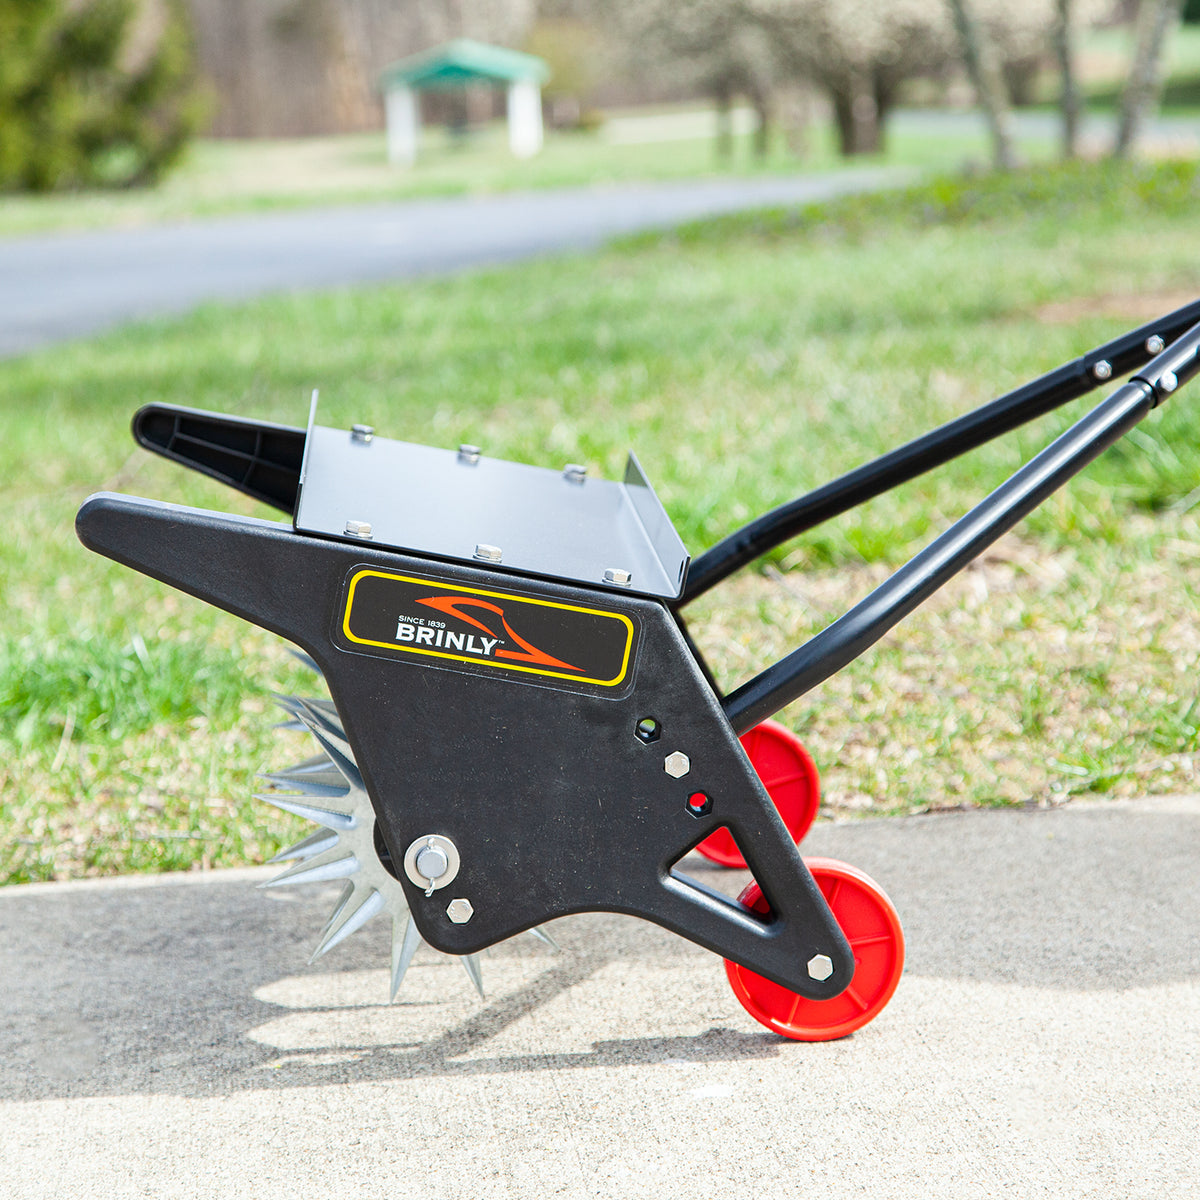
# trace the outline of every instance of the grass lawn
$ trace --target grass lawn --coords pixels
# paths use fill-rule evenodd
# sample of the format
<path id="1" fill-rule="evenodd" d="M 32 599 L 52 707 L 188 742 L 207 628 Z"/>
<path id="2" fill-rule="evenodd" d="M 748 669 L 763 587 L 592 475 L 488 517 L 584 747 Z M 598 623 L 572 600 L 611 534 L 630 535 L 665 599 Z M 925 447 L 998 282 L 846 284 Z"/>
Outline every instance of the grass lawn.
<path id="1" fill-rule="evenodd" d="M 86 495 L 102 487 L 220 509 L 270 514 L 213 483 L 134 449 L 127 422 L 138 404 L 162 400 L 302 424 L 310 388 L 321 387 L 323 424 L 372 423 L 382 434 L 443 446 L 475 441 L 488 453 L 553 466 L 575 459 L 612 478 L 634 446 L 693 553 L 759 512 L 1200 292 L 1197 169 L 1170 165 L 1119 173 L 1105 167 L 929 186 L 905 195 L 708 223 L 671 236 L 635 239 L 603 252 L 438 280 L 212 307 L 0 364 L 0 477 L 7 520 L 0 538 L 0 582 L 7 615 L 0 642 L 0 880 L 260 862 L 298 827 L 250 797 L 253 774 L 309 754 L 304 738 L 274 731 L 271 692 L 312 691 L 312 680 L 274 638 L 84 551 L 72 536 L 73 513 Z M 880 645 L 782 714 L 807 742 L 823 772 L 828 813 L 1055 800 L 1080 791 L 1127 793 L 1195 786 L 1200 649 L 1200 457 L 1194 385 L 1164 407 Z M 1083 410 L 1082 402 L 820 528 L 690 609 L 694 629 L 725 683 L 742 679 L 819 629 Z"/>

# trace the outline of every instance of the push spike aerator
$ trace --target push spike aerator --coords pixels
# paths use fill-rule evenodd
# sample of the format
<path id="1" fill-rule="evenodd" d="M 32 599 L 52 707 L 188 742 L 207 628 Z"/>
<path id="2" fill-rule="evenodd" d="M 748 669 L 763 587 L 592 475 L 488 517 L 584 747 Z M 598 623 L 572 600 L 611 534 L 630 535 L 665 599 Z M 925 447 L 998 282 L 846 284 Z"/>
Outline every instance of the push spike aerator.
<path id="1" fill-rule="evenodd" d="M 320 753 L 268 778 L 268 802 L 315 822 L 318 830 L 277 857 L 292 863 L 272 884 L 341 881 L 345 887 L 313 957 L 383 913 L 393 921 L 392 996 L 420 942 L 459 957 L 482 993 L 479 952 L 496 943 L 571 913 L 606 910 L 646 918 L 723 956 L 737 999 L 766 1027 L 801 1041 L 840 1037 L 870 1022 L 890 1000 L 904 964 L 901 924 L 884 891 L 860 870 L 826 859 L 803 859 L 797 847 L 818 809 L 817 771 L 798 739 L 768 718 L 848 663 L 1200 370 L 1200 300 L 1104 346 L 750 523 L 692 562 L 633 455 L 621 482 L 596 480 L 575 464 L 556 471 L 489 458 L 470 445 L 447 451 L 389 440 L 364 425 L 341 431 L 316 424 L 316 395 L 306 429 L 162 405 L 140 409 L 132 425 L 139 444 L 285 511 L 287 524 L 111 494 L 93 495 L 78 512 L 77 531 L 86 546 L 285 637 L 325 680 L 331 700 L 283 698 L 288 721 L 313 735 Z M 1106 382 L 1135 374 L 854 608 L 784 659 L 722 696 L 680 613 L 688 602 L 783 541 Z M 686 876 L 677 864 L 695 848 L 721 864 L 750 867 L 755 881 L 736 902 Z"/>

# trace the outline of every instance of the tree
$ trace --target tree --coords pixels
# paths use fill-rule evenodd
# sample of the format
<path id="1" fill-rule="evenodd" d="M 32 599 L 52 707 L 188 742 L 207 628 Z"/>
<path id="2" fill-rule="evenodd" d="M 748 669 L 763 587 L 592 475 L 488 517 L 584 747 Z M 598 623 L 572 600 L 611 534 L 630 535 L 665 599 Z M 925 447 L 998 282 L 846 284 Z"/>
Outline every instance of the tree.
<path id="1" fill-rule="evenodd" d="M 745 0 L 746 7 L 767 33 L 786 77 L 810 81 L 828 96 L 832 106 L 843 156 L 880 152 L 887 114 L 895 105 L 898 87 L 907 79 L 942 69 L 952 58 L 953 39 L 949 21 L 942 6 L 929 0 L 798 0 Z"/>
<path id="2" fill-rule="evenodd" d="M 961 55 L 987 121 L 993 144 L 993 155 L 996 166 L 1002 169 L 1011 169 L 1017 164 L 1017 156 L 1013 139 L 1007 92 L 999 60 L 988 32 L 978 19 L 968 0 L 948 0 L 959 42 Z"/>
<path id="3" fill-rule="evenodd" d="M 152 11 L 129 0 L 0 0 L 0 189 L 46 190 L 91 185 L 123 186 L 153 182 L 176 159 L 203 116 L 203 106 L 195 79 L 188 29 L 178 0 L 161 0 Z"/>
<path id="4" fill-rule="evenodd" d="M 1123 159 L 1130 155 L 1148 115 L 1159 99 L 1162 83 L 1164 48 L 1170 31 L 1179 23 L 1183 0 L 1142 0 L 1137 13 L 1135 54 L 1129 75 L 1121 97 L 1117 132 L 1113 150 L 1114 158 Z"/>
<path id="5" fill-rule="evenodd" d="M 1056 0 L 1056 16 L 1054 26 L 1053 39 L 1060 76 L 1060 107 L 1062 115 L 1062 156 L 1068 159 L 1075 158 L 1078 153 L 1079 130 L 1082 105 L 1075 67 L 1077 30 L 1077 17 L 1073 0 Z"/>
<path id="6" fill-rule="evenodd" d="M 760 27 L 737 0 L 631 0 L 623 6 L 626 30 L 634 58 L 645 64 L 669 63 L 682 82 L 686 81 L 714 98 L 718 113 L 718 154 L 727 158 L 732 154 L 731 109 L 736 96 L 744 96 L 755 109 L 758 120 L 755 147 L 757 155 L 765 155 L 769 143 L 774 85 L 771 50 Z"/>

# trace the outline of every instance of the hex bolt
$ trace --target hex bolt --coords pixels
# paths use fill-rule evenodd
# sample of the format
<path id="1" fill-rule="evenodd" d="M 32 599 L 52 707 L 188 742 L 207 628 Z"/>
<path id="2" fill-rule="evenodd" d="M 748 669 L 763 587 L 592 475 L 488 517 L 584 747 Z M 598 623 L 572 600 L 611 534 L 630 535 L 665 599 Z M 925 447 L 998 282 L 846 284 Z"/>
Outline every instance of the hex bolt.
<path id="1" fill-rule="evenodd" d="M 461 925 L 470 921 L 474 913 L 473 907 L 468 899 L 459 897 L 452 900 L 446 910 L 447 916 L 452 923 Z"/>
<path id="2" fill-rule="evenodd" d="M 373 439 L 375 432 L 374 427 L 366 424 L 354 424 L 351 428 L 351 437 L 352 441 L 363 443 L 370 443 Z"/>
<path id="3" fill-rule="evenodd" d="M 1102 382 L 1110 379 L 1113 373 L 1111 363 L 1106 360 L 1099 360 L 1090 368 L 1095 379 Z"/>
<path id="4" fill-rule="evenodd" d="M 344 532 L 347 535 L 367 539 L 371 539 L 373 535 L 371 523 L 357 520 L 349 520 L 345 523 Z"/>
<path id="5" fill-rule="evenodd" d="M 661 735 L 661 725 L 654 717 L 647 717 L 639 720 L 635 728 L 635 736 L 646 745 L 658 740 Z"/>
<path id="6" fill-rule="evenodd" d="M 581 484 L 585 482 L 587 471 L 586 466 L 575 463 L 567 463 L 563 469 L 563 477 L 568 482 Z"/>
<path id="7" fill-rule="evenodd" d="M 1178 388 L 1178 379 L 1175 373 L 1168 371 L 1163 374 L 1159 380 L 1159 385 L 1162 390 L 1167 393 L 1172 393 Z"/>
<path id="8" fill-rule="evenodd" d="M 473 557 L 477 559 L 498 563 L 502 561 L 502 550 L 497 546 L 481 543 L 475 545 Z"/>
<path id="9" fill-rule="evenodd" d="M 667 774 L 677 779 L 682 778 L 690 772 L 690 761 L 687 755 L 677 750 L 665 756 L 664 769 Z"/>
<path id="10" fill-rule="evenodd" d="M 606 568 L 603 573 L 603 582 L 625 586 L 629 586 L 632 581 L 632 572 L 626 569 L 620 568 Z"/>
<path id="11" fill-rule="evenodd" d="M 481 449 L 477 446 L 463 443 L 459 445 L 457 455 L 458 461 L 467 465 L 473 465 L 477 464 L 481 456 Z"/>
<path id="12" fill-rule="evenodd" d="M 1162 337 L 1158 335 L 1152 335 L 1145 341 L 1145 350 L 1152 355 L 1156 355 L 1162 352 L 1165 347 L 1165 343 Z"/>
<path id="13" fill-rule="evenodd" d="M 807 961 L 807 970 L 810 977 L 815 980 L 823 982 L 833 974 L 833 962 L 826 954 L 817 954 Z"/>

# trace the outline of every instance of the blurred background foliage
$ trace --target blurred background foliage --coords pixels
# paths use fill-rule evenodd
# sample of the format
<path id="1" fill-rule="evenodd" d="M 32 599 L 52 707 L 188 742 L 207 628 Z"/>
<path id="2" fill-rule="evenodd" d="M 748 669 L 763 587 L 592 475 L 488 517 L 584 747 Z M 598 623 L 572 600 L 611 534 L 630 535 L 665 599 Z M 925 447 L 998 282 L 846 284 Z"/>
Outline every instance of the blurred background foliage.
<path id="1" fill-rule="evenodd" d="M 128 0 L 0 0 L 0 189 L 42 191 L 89 186 L 129 186 L 155 183 L 179 157 L 190 137 L 203 125 L 207 108 L 197 74 L 188 16 L 180 0 L 154 0 L 154 4 Z"/>
<path id="2" fill-rule="evenodd" d="M 121 187 L 156 183 L 196 135 L 242 138 L 302 138 L 379 131 L 384 123 L 378 76 L 387 63 L 460 35 L 526 50 L 544 57 L 553 71 L 543 101 L 551 129 L 594 134 L 612 111 L 712 105 L 717 161 L 732 159 L 743 107 L 749 115 L 751 153 L 765 161 L 781 141 L 794 164 L 802 167 L 830 127 L 842 156 L 877 155 L 887 150 L 889 119 L 898 109 L 959 109 L 976 105 L 985 113 L 995 165 L 1014 166 L 1025 157 L 1012 121 L 1013 107 L 1058 108 L 1062 155 L 1132 154 L 1159 102 L 1200 107 L 1200 37 L 1179 36 L 1180 22 L 1200 22 L 1199 0 L 779 0 L 415 0 L 390 6 L 367 0 L 48 0 L 0 0 L 0 191 Z M 487 87 L 467 89 L 465 111 L 477 130 L 503 115 L 503 94 Z M 1088 110 L 1116 112 L 1118 121 L 1102 147 L 1089 140 L 1083 121 Z M 444 97 L 425 96 L 426 119 L 446 119 Z"/>

